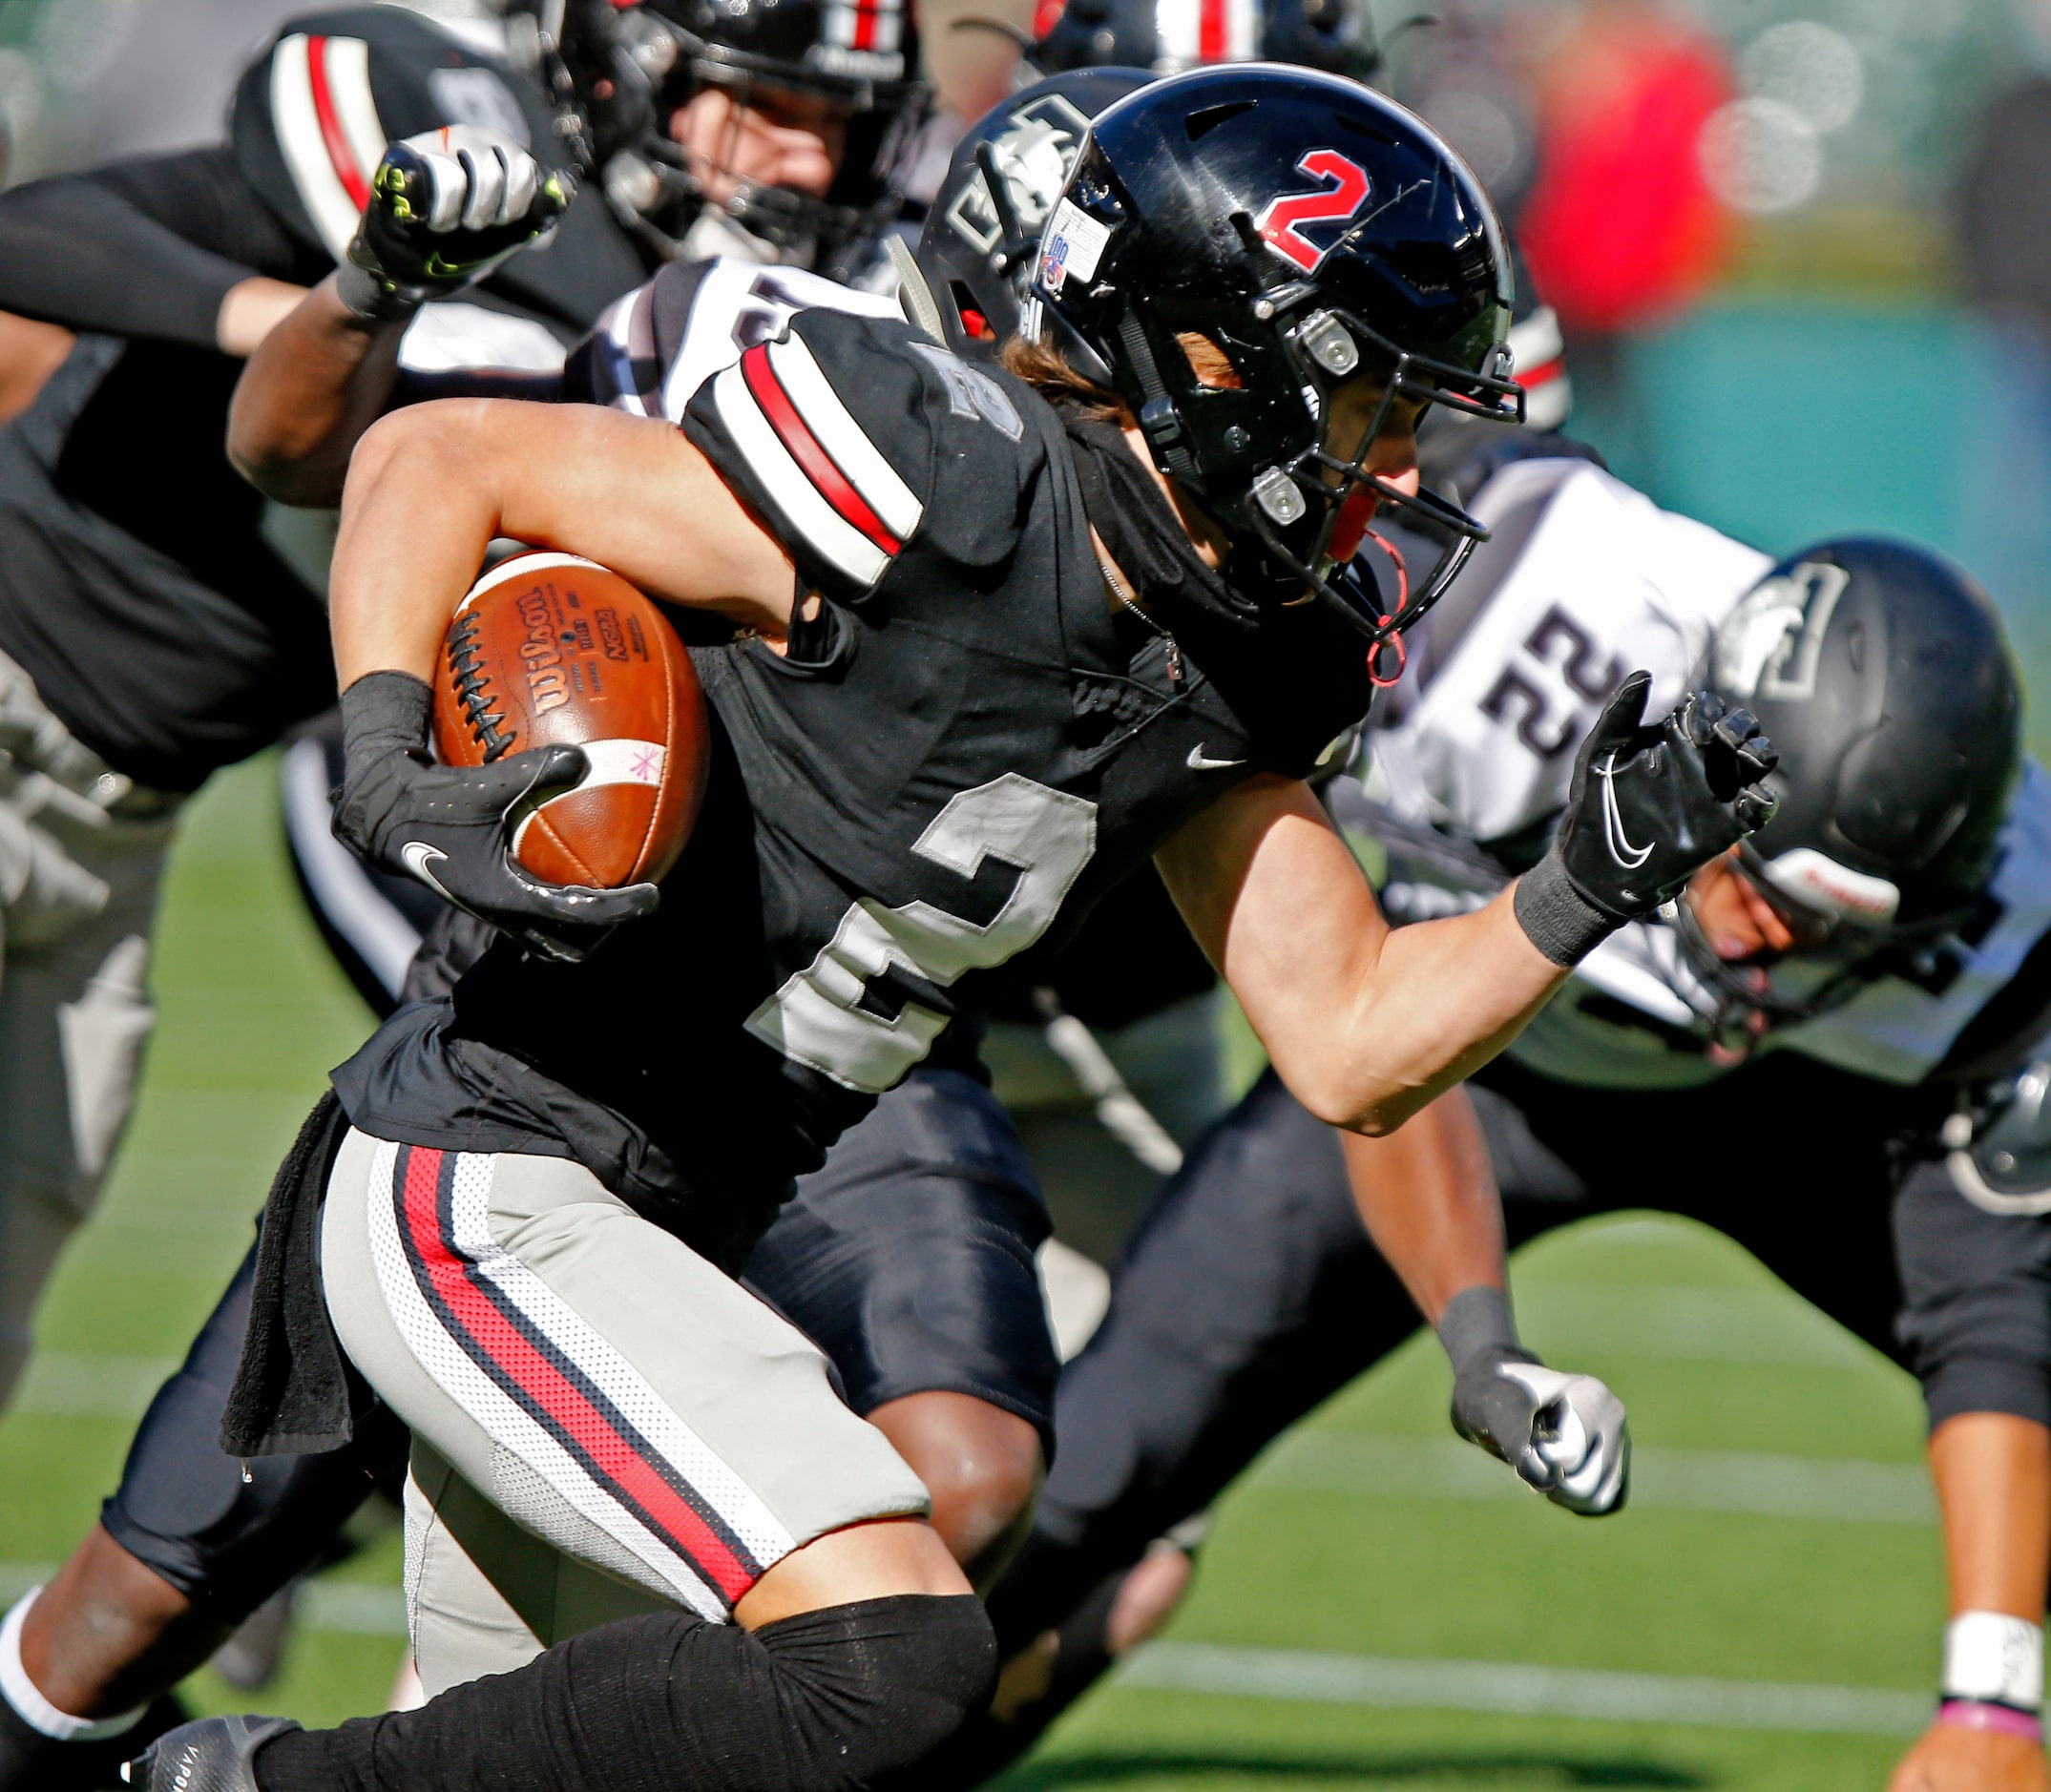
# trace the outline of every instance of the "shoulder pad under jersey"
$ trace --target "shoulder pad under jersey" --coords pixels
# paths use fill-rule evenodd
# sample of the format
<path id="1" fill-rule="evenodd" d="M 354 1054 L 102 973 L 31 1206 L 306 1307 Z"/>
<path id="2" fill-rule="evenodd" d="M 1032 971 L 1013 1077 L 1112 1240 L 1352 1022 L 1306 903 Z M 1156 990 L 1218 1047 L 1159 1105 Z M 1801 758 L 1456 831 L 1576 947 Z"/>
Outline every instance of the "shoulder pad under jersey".
<path id="1" fill-rule="evenodd" d="M 827 594 L 852 600 L 869 594 L 914 543 L 926 567 L 994 565 L 1009 553 L 1018 536 L 1020 495 L 1041 448 L 1020 406 L 1038 403 L 1017 383 L 964 363 L 900 320 L 820 309 L 798 313 L 777 339 L 757 344 L 697 390 L 685 407 L 683 426 L 692 440 L 771 527 L 806 578 Z"/>
<path id="2" fill-rule="evenodd" d="M 588 336 L 572 350 L 567 376 L 569 395 L 581 402 L 605 405 L 631 413 L 680 422 L 691 396 L 713 375 L 735 364 L 746 349 L 777 338 L 799 311 L 820 308 L 873 318 L 899 319 L 894 302 L 799 269 L 721 258 L 666 264 L 651 279 L 610 304 Z"/>

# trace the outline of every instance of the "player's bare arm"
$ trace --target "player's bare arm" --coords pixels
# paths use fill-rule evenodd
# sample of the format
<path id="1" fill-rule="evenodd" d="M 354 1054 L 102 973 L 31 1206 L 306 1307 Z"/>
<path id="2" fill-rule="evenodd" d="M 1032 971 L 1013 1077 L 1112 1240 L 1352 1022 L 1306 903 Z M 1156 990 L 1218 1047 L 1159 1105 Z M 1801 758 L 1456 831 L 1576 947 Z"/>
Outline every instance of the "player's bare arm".
<path id="1" fill-rule="evenodd" d="M 1487 1145 L 1466 1090 L 1455 1087 L 1420 1111 L 1398 1132 L 1377 1139 L 1346 1131 L 1340 1135 L 1350 1187 L 1367 1231 L 1428 1323 L 1435 1325 L 1453 1300 L 1472 1287 L 1506 1287 L 1503 1217 Z"/>
<path id="2" fill-rule="evenodd" d="M 1371 1136 L 1389 1133 L 1502 1048 L 1565 979 L 1567 969 L 1545 957 L 1518 924 L 1507 894 L 1474 913 L 1394 931 L 1387 926 L 1359 865 L 1306 784 L 1262 776 L 1236 788 L 1192 823 L 1159 855 L 1160 869 L 1192 930 L 1234 991 L 1285 1082 L 1311 1112 L 1327 1122 Z"/>
<path id="3" fill-rule="evenodd" d="M 596 559 L 662 601 L 718 612 L 742 626 L 780 633 L 788 625 L 794 588 L 790 559 L 690 443 L 670 425 L 585 406 L 544 406 L 492 400 L 450 400 L 416 406 L 383 419 L 366 436 L 350 467 L 331 585 L 331 615 L 340 678 L 345 689 L 366 673 L 390 670 L 429 677 L 450 615 L 494 537 L 506 536 Z"/>
<path id="4" fill-rule="evenodd" d="M 1990 1699 L 2030 1699 L 2030 1688 L 1999 1683 L 2033 1654 L 2033 1636 L 2041 1628 L 2045 1574 L 2051 1564 L 2051 1436 L 2041 1425 L 2006 1412 L 1960 1412 L 1936 1428 L 1929 1451 L 1943 1520 L 1951 1596 L 1944 1679 L 1947 1686 L 1971 1687 Z M 1903 1760 L 1890 1782 L 1890 1792 L 2042 1792 L 2051 1782 L 2042 1744 L 2028 1734 L 2027 1722 L 1968 1721 L 2003 1707 L 1948 1703 L 1944 1713 Z"/>

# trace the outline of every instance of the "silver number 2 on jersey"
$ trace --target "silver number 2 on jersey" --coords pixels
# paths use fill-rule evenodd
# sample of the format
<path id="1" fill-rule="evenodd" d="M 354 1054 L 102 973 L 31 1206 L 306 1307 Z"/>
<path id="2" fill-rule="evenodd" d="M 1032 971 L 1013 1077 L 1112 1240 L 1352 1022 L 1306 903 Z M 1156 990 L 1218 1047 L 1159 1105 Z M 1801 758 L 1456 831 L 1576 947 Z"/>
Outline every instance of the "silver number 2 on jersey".
<path id="1" fill-rule="evenodd" d="M 1096 804 L 1011 773 L 952 798 L 913 844 L 912 852 L 966 879 L 974 877 L 987 855 L 1017 868 L 1017 880 L 993 921 L 977 926 L 917 898 L 895 909 L 862 897 L 845 912 L 830 943 L 753 1012 L 745 1025 L 755 1036 L 850 1089 L 876 1094 L 892 1086 L 925 1055 L 948 1017 L 910 1001 L 893 1017 L 860 1007 L 867 983 L 896 965 L 943 988 L 969 970 L 995 967 L 1035 943 L 1046 931 L 1095 849 Z"/>

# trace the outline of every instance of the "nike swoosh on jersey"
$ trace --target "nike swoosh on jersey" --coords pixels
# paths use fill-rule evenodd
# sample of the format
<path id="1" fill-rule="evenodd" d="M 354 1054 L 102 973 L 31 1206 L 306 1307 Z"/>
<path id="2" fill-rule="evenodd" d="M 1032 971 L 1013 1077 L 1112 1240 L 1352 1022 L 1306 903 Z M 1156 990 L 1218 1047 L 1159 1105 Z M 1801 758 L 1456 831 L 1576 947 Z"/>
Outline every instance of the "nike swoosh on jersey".
<path id="1" fill-rule="evenodd" d="M 1620 808 L 1614 793 L 1614 753 L 1610 753 L 1600 769 L 1603 781 L 1603 816 L 1606 841 L 1613 860 L 1626 869 L 1639 869 L 1648 860 L 1656 841 L 1641 847 L 1630 843 L 1622 828 Z"/>
<path id="2" fill-rule="evenodd" d="M 1191 770 L 1202 771 L 1237 767 L 1247 762 L 1243 759 L 1215 759 L 1207 757 L 1201 743 L 1190 749 L 1185 761 Z"/>
<path id="3" fill-rule="evenodd" d="M 446 860 L 448 854 L 425 842 L 408 842 L 400 850 L 400 856 L 407 868 L 420 881 L 452 904 L 455 900 L 429 868 L 433 863 Z"/>

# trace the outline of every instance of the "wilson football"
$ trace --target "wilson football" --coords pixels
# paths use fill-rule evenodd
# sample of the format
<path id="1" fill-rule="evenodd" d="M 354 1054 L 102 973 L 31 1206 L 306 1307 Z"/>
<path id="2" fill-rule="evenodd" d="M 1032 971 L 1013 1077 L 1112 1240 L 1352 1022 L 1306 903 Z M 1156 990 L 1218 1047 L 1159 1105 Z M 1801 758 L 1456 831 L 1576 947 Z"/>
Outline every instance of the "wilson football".
<path id="1" fill-rule="evenodd" d="M 516 822 L 512 849 L 520 865 L 547 882 L 606 888 L 659 879 L 674 865 L 694 826 L 706 781 L 707 719 L 696 672 L 680 639 L 654 603 L 616 573 L 571 554 L 535 551 L 507 558 L 478 580 L 450 620 L 435 700 L 435 745 L 444 763 L 477 765 L 538 746 L 566 742 L 583 748 L 589 767 L 578 786 L 534 806 Z"/>

